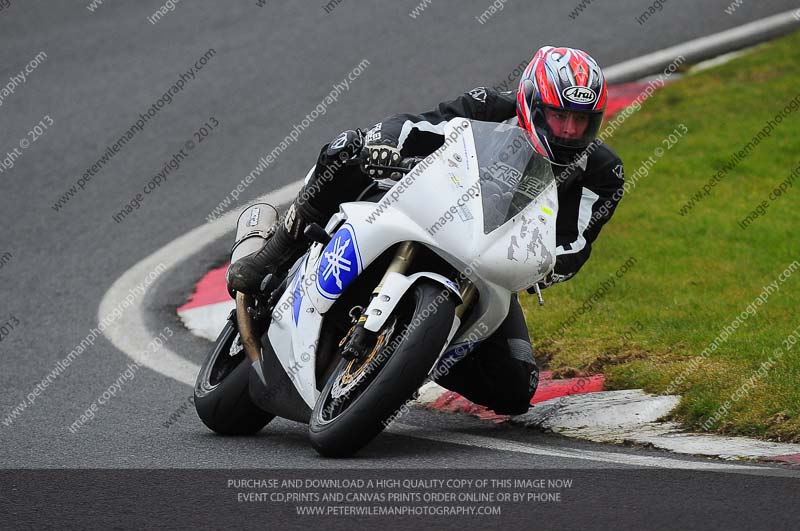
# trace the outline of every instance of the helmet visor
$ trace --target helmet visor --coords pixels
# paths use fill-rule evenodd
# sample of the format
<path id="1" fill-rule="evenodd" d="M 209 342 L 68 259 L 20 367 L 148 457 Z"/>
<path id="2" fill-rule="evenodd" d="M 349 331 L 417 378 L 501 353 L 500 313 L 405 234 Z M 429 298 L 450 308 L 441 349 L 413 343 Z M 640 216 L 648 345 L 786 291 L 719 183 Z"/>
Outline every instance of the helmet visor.
<path id="1" fill-rule="evenodd" d="M 546 139 L 552 148 L 584 149 L 590 145 L 596 138 L 602 123 L 604 111 L 582 111 L 568 110 L 550 106 L 536 106 L 532 113 L 532 121 L 537 133 Z"/>

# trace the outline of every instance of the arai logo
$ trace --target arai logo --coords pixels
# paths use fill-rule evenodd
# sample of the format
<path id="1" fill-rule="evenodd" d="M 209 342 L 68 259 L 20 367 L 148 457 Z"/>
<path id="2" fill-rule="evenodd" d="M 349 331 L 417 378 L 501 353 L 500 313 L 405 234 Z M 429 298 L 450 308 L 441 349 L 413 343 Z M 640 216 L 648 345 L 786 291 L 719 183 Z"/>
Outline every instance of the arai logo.
<path id="1" fill-rule="evenodd" d="M 248 222 L 248 226 L 256 226 L 258 222 L 260 215 L 260 209 L 256 207 L 251 211 L 250 218 Z"/>
<path id="2" fill-rule="evenodd" d="M 593 102 L 597 99 L 597 95 L 593 89 L 586 87 L 576 86 L 572 86 L 564 89 L 562 92 L 564 98 L 571 102 L 579 104 L 588 104 Z"/>

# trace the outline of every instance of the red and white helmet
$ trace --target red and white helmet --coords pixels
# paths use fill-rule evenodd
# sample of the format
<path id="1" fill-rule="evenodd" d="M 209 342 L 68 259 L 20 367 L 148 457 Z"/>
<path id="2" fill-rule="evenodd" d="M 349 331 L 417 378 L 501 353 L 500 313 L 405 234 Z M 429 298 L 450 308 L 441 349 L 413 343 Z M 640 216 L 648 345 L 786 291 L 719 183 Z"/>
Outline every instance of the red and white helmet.
<path id="1" fill-rule="evenodd" d="M 574 48 L 545 46 L 539 50 L 522 75 L 517 96 L 517 115 L 520 126 L 527 129 L 535 148 L 547 156 L 552 161 L 566 165 L 595 140 L 601 126 L 607 100 L 607 86 L 603 73 L 596 61 L 585 52 Z M 572 130 L 561 129 L 558 125 L 568 121 Z"/>

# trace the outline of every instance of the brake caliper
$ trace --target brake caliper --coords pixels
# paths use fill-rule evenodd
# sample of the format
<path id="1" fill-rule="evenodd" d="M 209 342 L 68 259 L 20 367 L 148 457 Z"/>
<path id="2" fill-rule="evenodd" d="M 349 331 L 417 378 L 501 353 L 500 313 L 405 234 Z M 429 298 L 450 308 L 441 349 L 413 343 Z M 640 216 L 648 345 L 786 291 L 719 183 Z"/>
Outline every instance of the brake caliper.
<path id="1" fill-rule="evenodd" d="M 356 306 L 349 311 L 353 325 L 346 335 L 339 344 L 343 358 L 349 360 L 361 360 L 369 353 L 374 343 L 374 338 L 375 334 L 365 329 L 365 325 L 367 318 L 364 313 L 365 309 L 360 306 Z"/>

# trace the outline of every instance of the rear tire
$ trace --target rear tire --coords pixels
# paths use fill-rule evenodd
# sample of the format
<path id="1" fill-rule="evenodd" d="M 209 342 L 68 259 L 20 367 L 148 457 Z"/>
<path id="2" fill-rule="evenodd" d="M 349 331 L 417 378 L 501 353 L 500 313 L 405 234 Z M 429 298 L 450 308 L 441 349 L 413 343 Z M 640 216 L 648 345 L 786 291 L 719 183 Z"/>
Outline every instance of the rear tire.
<path id="1" fill-rule="evenodd" d="M 355 453 L 385 429 L 388 420 L 401 411 L 406 402 L 421 385 L 435 363 L 447 340 L 455 314 L 455 295 L 433 281 L 421 281 L 409 291 L 379 333 L 379 344 L 370 355 L 370 361 L 352 362 L 342 359 L 333 372 L 317 401 L 309 423 L 309 435 L 312 445 L 321 455 L 329 457 L 344 457 Z M 386 348 L 393 343 L 397 344 L 395 349 Z M 408 326 L 416 321 L 418 326 Z"/>
<path id="2" fill-rule="evenodd" d="M 251 363 L 244 350 L 232 357 L 229 355 L 231 348 L 238 336 L 238 329 L 229 319 L 217 339 L 214 348 L 200 369 L 194 391 L 194 403 L 199 417 L 208 428 L 221 435 L 254 435 L 275 417 L 260 409 L 251 399 L 249 393 L 249 373 L 251 369 Z"/>

